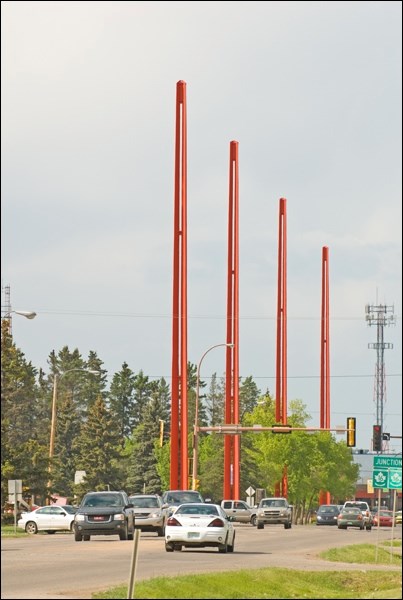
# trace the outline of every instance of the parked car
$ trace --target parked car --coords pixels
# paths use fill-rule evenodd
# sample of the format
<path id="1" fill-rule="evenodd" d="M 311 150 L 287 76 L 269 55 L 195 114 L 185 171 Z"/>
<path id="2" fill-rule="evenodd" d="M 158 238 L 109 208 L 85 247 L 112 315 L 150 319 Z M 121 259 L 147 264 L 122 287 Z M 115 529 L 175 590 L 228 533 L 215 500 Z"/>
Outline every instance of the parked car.
<path id="1" fill-rule="evenodd" d="M 167 519 L 174 511 L 176 507 L 183 503 L 204 503 L 204 499 L 201 494 L 197 491 L 193 490 L 169 490 L 164 492 L 162 496 L 163 508 Z"/>
<path id="2" fill-rule="evenodd" d="M 221 502 L 221 506 L 227 515 L 227 516 L 231 516 L 233 521 L 243 523 L 250 523 L 255 526 L 256 524 L 256 520 L 257 508 L 251 508 L 246 502 L 238 500 L 224 500 Z"/>
<path id="3" fill-rule="evenodd" d="M 373 523 L 373 515 L 367 502 L 363 501 L 346 501 L 343 506 L 343 508 L 358 508 L 361 510 L 364 522 L 365 527 L 367 530 L 371 530 Z"/>
<path id="4" fill-rule="evenodd" d="M 23 512 L 17 523 L 18 528 L 24 529 L 28 534 L 35 534 L 39 531 L 45 531 L 49 534 L 53 534 L 57 531 L 72 531 L 73 527 L 75 513 L 77 509 L 70 505 L 51 505 L 35 509 L 30 512 Z"/>
<path id="5" fill-rule="evenodd" d="M 287 498 L 277 497 L 272 497 L 270 498 L 262 498 L 258 506 L 256 523 L 257 525 L 257 529 L 263 529 L 265 524 L 283 524 L 285 529 L 288 529 L 292 527 L 292 506 L 288 504 Z"/>
<path id="6" fill-rule="evenodd" d="M 135 528 L 138 528 L 142 531 L 148 532 L 149 531 L 155 531 L 158 536 L 164 536 L 165 530 L 165 524 L 166 516 L 162 507 L 162 501 L 160 496 L 155 494 L 137 494 L 129 496 L 129 501 L 132 505 L 135 519 Z"/>
<path id="7" fill-rule="evenodd" d="M 393 512 L 388 510 L 384 510 L 382 509 L 378 511 L 380 512 L 375 512 L 373 518 L 373 524 L 374 526 L 378 526 L 378 522 L 380 527 L 381 526 L 392 527 L 393 523 Z"/>
<path id="8" fill-rule="evenodd" d="M 203 503 L 185 503 L 176 508 L 174 512 L 167 520 L 165 531 L 165 548 L 167 552 L 172 552 L 175 550 L 182 550 L 182 547 L 191 548 L 217 547 L 220 553 L 233 552 L 235 540 L 235 530 L 231 519 L 219 505 Z"/>
<path id="9" fill-rule="evenodd" d="M 395 524 L 402 524 L 402 511 L 400 510 L 395 513 Z"/>
<path id="10" fill-rule="evenodd" d="M 364 516 L 363 518 L 362 511 L 357 507 L 348 507 L 342 509 L 337 518 L 337 524 L 339 529 L 346 529 L 349 527 L 357 527 L 361 530 L 364 530 L 365 526 Z"/>
<path id="11" fill-rule="evenodd" d="M 316 515 L 316 523 L 319 527 L 319 525 L 337 525 L 337 517 L 340 512 L 340 508 L 339 505 L 329 504 L 327 505 L 321 505 L 318 509 Z"/>
<path id="12" fill-rule="evenodd" d="M 133 512 L 133 506 L 129 501 L 127 494 L 123 491 L 96 491 L 86 493 L 76 513 L 74 520 L 74 529 L 75 541 L 89 541 L 91 536 L 98 535 L 118 535 L 121 540 L 133 539 L 134 535 L 134 528 L 135 520 Z"/>

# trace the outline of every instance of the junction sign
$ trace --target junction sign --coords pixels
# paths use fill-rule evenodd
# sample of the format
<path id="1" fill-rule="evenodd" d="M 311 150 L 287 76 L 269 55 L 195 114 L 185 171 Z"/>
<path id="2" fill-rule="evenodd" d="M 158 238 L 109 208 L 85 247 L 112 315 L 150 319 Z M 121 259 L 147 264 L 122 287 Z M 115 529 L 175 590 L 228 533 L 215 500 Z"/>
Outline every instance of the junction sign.
<path id="1" fill-rule="evenodd" d="M 402 489 L 402 457 L 381 455 L 373 456 L 373 478 L 372 482 L 373 488 L 394 489 Z"/>

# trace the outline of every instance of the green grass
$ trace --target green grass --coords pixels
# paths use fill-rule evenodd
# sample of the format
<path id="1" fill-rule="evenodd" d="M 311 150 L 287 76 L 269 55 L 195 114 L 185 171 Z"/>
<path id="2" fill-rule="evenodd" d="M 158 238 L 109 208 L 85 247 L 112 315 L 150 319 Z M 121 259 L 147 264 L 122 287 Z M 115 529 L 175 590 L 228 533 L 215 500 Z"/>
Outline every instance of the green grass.
<path id="1" fill-rule="evenodd" d="M 181 599 L 185 598 L 244 599 L 262 598 L 293 599 L 293 598 L 324 599 L 352 598 L 357 599 L 402 599 L 401 571 L 380 571 L 372 570 L 312 572 L 274 568 L 253 570 L 245 570 L 178 577 L 161 577 L 138 582 L 135 587 L 134 597 L 144 599 Z M 363 544 L 334 549 L 321 553 L 320 557 L 326 560 L 359 563 L 394 565 L 401 565 L 401 556 L 392 555 L 389 551 L 378 547 L 376 561 L 376 546 L 368 544 Z M 91 596 L 95 599 L 127 599 L 127 586 L 123 585 Z"/>
<path id="2" fill-rule="evenodd" d="M 1 536 L 4 537 L 27 537 L 28 534 L 23 530 L 18 528 L 14 529 L 14 525 L 2 525 L 1 528 Z"/>
<path id="3" fill-rule="evenodd" d="M 376 545 L 364 544 L 360 544 L 358 545 L 347 546 L 340 548 L 336 548 L 325 551 L 319 555 L 321 559 L 337 562 L 343 562 L 363 564 L 384 564 L 397 566 L 401 565 L 401 554 L 392 554 L 389 550 L 379 546 L 377 550 Z"/>
<path id="4" fill-rule="evenodd" d="M 384 599 L 401 599 L 401 576 L 399 572 L 356 571 L 320 572 L 298 571 L 277 568 L 249 570 L 171 578 L 156 578 L 135 584 L 134 597 L 144 599 L 174 599 L 193 598 L 234 599 L 272 598 L 281 599 L 303 598 L 316 599 L 338 598 L 353 599 L 369 598 Z M 92 598 L 127 599 L 127 586 L 120 586 L 99 594 L 93 594 Z"/>

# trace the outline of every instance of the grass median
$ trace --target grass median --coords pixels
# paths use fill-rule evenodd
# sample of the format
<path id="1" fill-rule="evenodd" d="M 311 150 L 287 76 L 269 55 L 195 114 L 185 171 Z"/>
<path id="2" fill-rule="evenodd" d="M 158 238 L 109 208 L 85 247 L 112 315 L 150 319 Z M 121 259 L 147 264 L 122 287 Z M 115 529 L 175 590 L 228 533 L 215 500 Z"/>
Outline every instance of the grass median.
<path id="1" fill-rule="evenodd" d="M 136 582 L 134 597 L 144 599 L 221 599 L 243 599 L 266 598 L 286 599 L 299 598 L 318 599 L 337 598 L 354 599 L 386 599 L 393 600 L 402 598 L 402 579 L 400 571 L 392 570 L 381 571 L 368 568 L 364 570 L 348 571 L 306 571 L 276 568 L 270 568 L 201 574 L 178 577 L 162 577 Z M 388 549 L 369 544 L 362 544 L 329 550 L 319 555 L 321 559 L 349 563 L 401 566 L 401 553 L 397 554 Z M 93 594 L 92 599 L 127 599 L 127 585 L 112 588 L 101 593 Z M 394 545 L 398 550 L 400 545 Z"/>

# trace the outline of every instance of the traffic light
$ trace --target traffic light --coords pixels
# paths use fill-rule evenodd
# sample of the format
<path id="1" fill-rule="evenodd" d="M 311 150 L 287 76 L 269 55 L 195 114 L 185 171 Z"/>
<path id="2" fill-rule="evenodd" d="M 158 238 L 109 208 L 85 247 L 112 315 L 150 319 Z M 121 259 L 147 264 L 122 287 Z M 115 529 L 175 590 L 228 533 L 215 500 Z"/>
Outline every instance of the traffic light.
<path id="1" fill-rule="evenodd" d="M 348 417 L 347 420 L 347 447 L 355 447 L 356 445 L 356 418 L 352 417 Z"/>
<path id="2" fill-rule="evenodd" d="M 374 425 L 373 426 L 373 450 L 377 452 L 381 452 L 382 450 L 382 436 L 381 425 L 377 424 L 376 424 Z"/>

